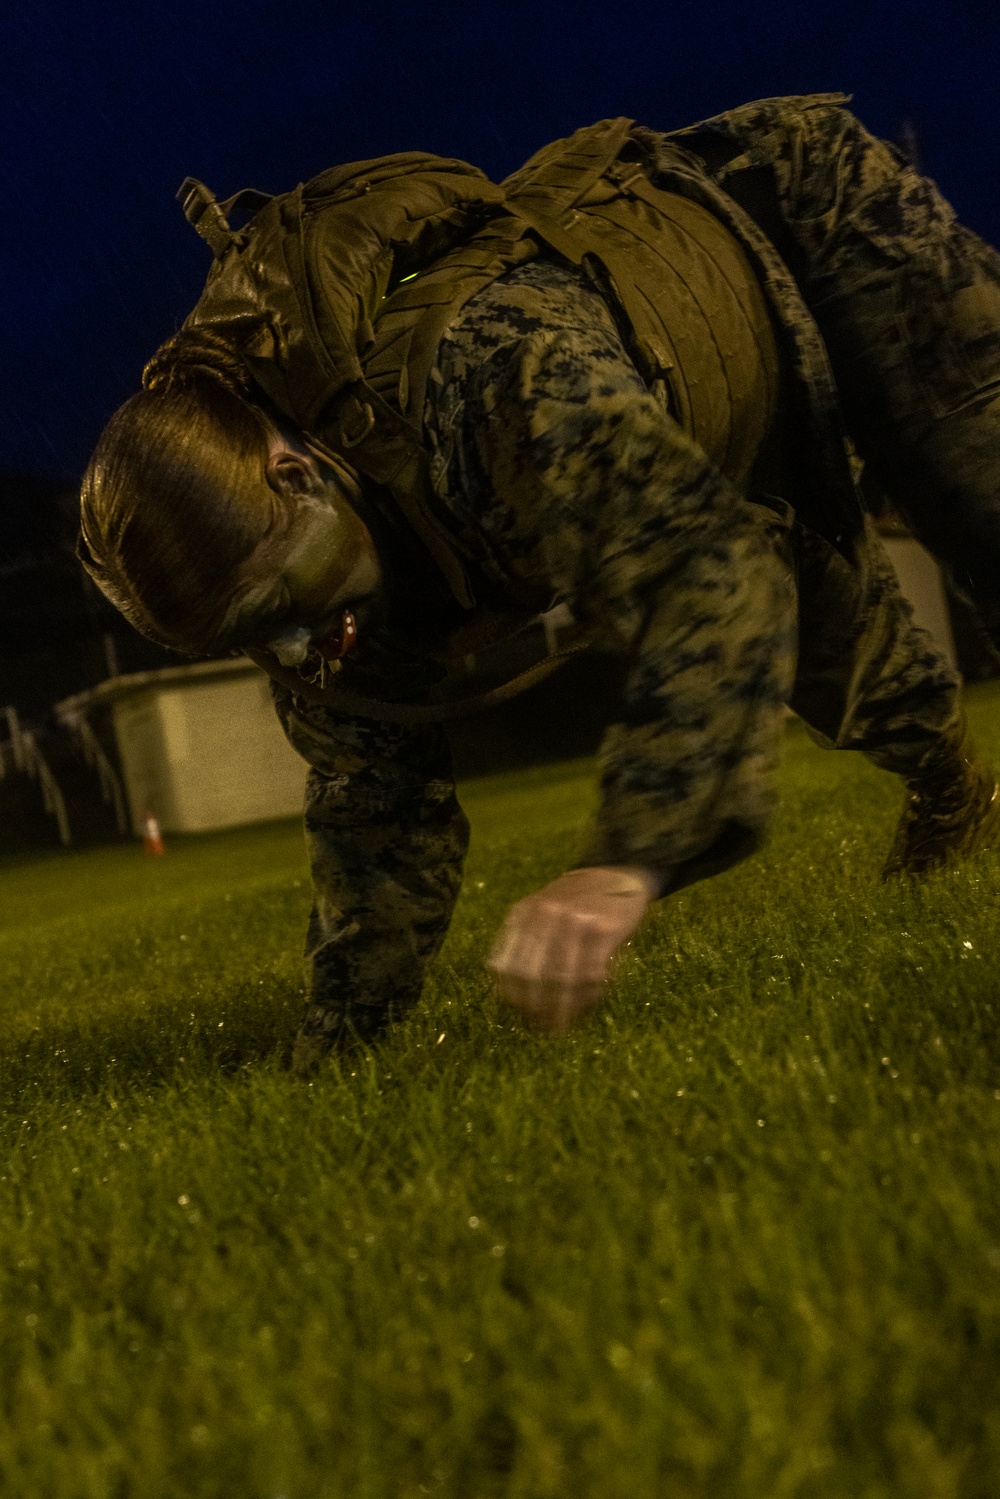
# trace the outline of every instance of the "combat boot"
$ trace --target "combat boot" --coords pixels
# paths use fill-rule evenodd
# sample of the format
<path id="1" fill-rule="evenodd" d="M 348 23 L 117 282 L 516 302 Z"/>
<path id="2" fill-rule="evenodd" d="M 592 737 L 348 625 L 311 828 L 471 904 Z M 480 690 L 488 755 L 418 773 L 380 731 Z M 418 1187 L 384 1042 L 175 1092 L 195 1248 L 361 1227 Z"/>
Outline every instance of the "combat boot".
<path id="1" fill-rule="evenodd" d="M 301 1031 L 296 1036 L 293 1048 L 290 1065 L 291 1071 L 299 1077 L 308 1078 L 318 1071 L 322 1065 L 331 1055 L 332 1047 L 329 1040 L 319 1035 L 305 1034 Z"/>
<path id="2" fill-rule="evenodd" d="M 312 1076 L 332 1057 L 351 1053 L 370 1046 L 384 1034 L 394 1015 L 393 1006 L 369 1005 L 356 1005 L 349 1011 L 331 1011 L 317 1005 L 311 1009 L 295 1038 L 290 1063 L 291 1072 L 305 1079 Z"/>
<path id="3" fill-rule="evenodd" d="M 911 774 L 905 777 L 906 801 L 881 877 L 884 881 L 898 875 L 919 875 L 952 862 L 960 861 L 993 845 L 1000 837 L 1000 793 L 994 771 L 978 757 L 963 715 L 942 737 Z"/>

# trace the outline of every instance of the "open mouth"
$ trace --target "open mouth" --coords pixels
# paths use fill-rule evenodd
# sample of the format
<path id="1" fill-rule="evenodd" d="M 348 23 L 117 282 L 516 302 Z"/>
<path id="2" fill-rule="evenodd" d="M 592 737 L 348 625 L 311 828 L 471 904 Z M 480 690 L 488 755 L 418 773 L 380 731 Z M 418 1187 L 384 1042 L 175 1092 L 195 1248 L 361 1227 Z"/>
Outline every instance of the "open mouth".
<path id="1" fill-rule="evenodd" d="M 314 642 L 314 648 L 327 661 L 339 661 L 349 652 L 357 641 L 358 631 L 355 615 L 351 610 L 344 609 L 336 628 L 322 639 Z"/>

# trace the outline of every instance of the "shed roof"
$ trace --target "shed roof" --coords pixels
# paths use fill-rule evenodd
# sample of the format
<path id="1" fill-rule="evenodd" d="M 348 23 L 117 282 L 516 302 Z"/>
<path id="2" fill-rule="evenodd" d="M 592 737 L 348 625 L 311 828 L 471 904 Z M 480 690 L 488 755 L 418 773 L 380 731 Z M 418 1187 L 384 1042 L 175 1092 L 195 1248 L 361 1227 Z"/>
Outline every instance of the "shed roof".
<path id="1" fill-rule="evenodd" d="M 94 707 L 119 702 L 138 693 L 158 688 L 172 688 L 201 684 L 215 679 L 263 673 L 248 657 L 242 656 L 194 662 L 177 666 L 110 677 L 93 687 L 54 704 L 55 715 L 64 722 L 87 715 Z"/>

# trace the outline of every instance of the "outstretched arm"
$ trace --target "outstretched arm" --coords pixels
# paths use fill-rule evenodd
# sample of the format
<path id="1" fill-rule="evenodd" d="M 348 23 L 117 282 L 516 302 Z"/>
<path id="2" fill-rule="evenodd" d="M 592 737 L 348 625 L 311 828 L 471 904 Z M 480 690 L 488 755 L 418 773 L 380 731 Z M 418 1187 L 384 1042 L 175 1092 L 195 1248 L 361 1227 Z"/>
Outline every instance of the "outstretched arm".
<path id="1" fill-rule="evenodd" d="M 726 868 L 758 847 L 770 812 L 783 713 L 794 676 L 797 602 L 788 540 L 789 512 L 748 502 L 647 392 L 629 365 L 595 358 L 577 329 L 531 336 L 501 362 L 487 397 L 467 408 L 466 472 L 484 475 L 481 524 L 512 571 L 529 579 L 545 578 L 599 644 L 622 657 L 626 679 L 618 712 L 601 745 L 601 805 L 578 872 L 563 877 L 512 909 L 490 962 L 504 996 L 541 1026 L 560 1031 L 597 1000 L 618 946 L 629 938 L 653 896 Z"/>

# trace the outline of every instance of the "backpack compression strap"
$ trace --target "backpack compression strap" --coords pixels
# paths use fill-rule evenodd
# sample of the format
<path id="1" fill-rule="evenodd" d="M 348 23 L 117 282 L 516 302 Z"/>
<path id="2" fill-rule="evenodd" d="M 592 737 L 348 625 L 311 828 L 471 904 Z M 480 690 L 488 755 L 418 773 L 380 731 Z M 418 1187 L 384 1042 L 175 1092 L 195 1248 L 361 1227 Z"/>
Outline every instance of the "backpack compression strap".
<path id="1" fill-rule="evenodd" d="M 338 686 L 335 678 L 327 683 L 308 681 L 296 669 L 281 666 L 270 651 L 245 647 L 245 654 L 274 680 L 308 702 L 329 708 L 343 714 L 393 723 L 416 725 L 460 719 L 491 709 L 517 696 L 544 681 L 569 659 L 587 648 L 581 644 L 556 652 L 499 686 L 476 695 L 449 701 L 413 704 L 390 702 L 364 697 Z"/>

